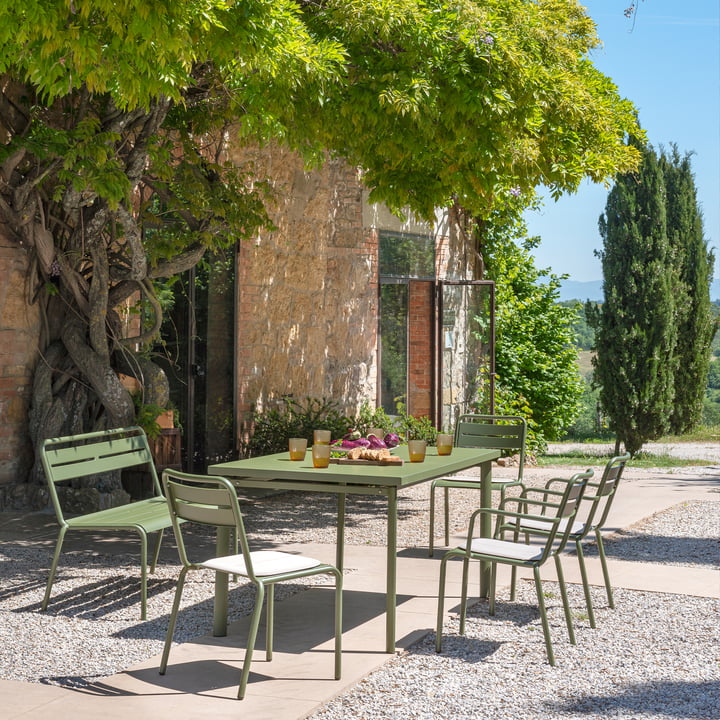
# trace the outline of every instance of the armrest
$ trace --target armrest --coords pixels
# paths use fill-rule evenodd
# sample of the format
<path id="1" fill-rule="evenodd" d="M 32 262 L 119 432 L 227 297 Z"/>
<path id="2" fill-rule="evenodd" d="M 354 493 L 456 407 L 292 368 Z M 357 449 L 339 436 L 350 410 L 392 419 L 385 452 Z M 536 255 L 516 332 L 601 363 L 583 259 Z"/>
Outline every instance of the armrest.
<path id="1" fill-rule="evenodd" d="M 477 516 L 485 514 L 497 517 L 496 530 L 502 525 L 501 518 L 506 517 L 514 518 L 519 528 L 522 520 L 535 520 L 557 524 L 560 520 L 556 518 L 549 519 L 544 515 L 538 515 L 499 509 L 485 508 L 480 508 L 471 514 L 468 530 L 468 540 L 473 537 L 475 523 Z"/>

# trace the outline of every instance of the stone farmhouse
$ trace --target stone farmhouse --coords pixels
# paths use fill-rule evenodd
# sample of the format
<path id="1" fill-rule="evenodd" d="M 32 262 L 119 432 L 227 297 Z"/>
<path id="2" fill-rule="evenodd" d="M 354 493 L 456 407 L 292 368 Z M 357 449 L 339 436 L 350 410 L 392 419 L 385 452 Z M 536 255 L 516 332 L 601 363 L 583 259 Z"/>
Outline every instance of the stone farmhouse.
<path id="1" fill-rule="evenodd" d="M 440 213 L 434 226 L 392 216 L 385 208 L 369 203 L 357 171 L 340 160 L 330 160 L 319 170 L 307 173 L 298 157 L 285 150 L 243 152 L 237 162 L 252 161 L 261 175 L 274 178 L 277 201 L 271 215 L 275 226 L 211 264 L 210 272 L 193 271 L 184 279 L 185 295 L 166 320 L 174 329 L 165 349 L 174 361 L 168 373 L 182 425 L 183 461 L 186 470 L 203 471 L 209 461 L 234 456 L 254 410 L 271 408 L 282 396 L 332 398 L 350 415 L 366 400 L 393 413 L 400 398 L 411 414 L 429 416 L 437 427 L 448 426 L 477 394 L 477 383 L 492 376 L 492 284 L 480 281 L 479 255 L 450 212 Z M 24 298 L 24 278 L 28 260 L 25 250 L 9 243 L 0 233 L 0 509 L 18 504 L 17 487 L 24 482 L 33 459 L 26 431 L 33 369 L 38 361 L 39 314 Z"/>

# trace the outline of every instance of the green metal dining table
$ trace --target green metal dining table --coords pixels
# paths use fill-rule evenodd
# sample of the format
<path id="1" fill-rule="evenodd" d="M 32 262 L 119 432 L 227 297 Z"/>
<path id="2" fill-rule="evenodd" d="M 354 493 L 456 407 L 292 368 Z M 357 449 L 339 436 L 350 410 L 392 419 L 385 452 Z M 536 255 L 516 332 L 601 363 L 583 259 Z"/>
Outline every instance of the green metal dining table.
<path id="1" fill-rule="evenodd" d="M 490 507 L 491 500 L 492 461 L 499 457 L 500 451 L 492 449 L 454 448 L 451 455 L 439 456 L 435 447 L 429 447 L 424 462 L 408 462 L 407 446 L 399 446 L 392 451 L 404 461 L 402 465 L 331 464 L 328 468 L 314 468 L 309 451 L 303 461 L 291 461 L 288 452 L 210 465 L 207 472 L 212 475 L 221 475 L 231 480 L 237 488 L 257 488 L 274 491 L 295 491 L 337 494 L 337 523 L 336 566 L 342 570 L 344 562 L 345 495 L 385 496 L 387 500 L 386 624 L 386 652 L 395 653 L 396 629 L 397 516 L 398 490 L 476 466 L 480 468 L 481 485 L 479 501 L 481 507 Z M 215 583 L 214 636 L 225 636 L 227 631 L 228 575 L 219 573 Z M 489 586 L 489 566 L 481 568 L 480 589 L 481 595 L 486 594 Z M 479 533 L 486 537 L 490 536 L 490 515 L 483 515 Z M 226 555 L 229 539 L 227 534 L 218 534 L 218 552 Z"/>

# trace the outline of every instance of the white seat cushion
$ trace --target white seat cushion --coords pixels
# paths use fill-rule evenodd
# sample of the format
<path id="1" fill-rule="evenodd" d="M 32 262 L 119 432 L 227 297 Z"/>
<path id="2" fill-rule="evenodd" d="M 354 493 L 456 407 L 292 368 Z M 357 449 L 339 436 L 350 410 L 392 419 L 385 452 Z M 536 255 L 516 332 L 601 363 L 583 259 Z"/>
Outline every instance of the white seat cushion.
<path id="1" fill-rule="evenodd" d="M 319 561 L 305 556 L 276 551 L 255 551 L 250 553 L 252 566 L 256 576 L 262 577 L 299 571 L 313 568 L 323 564 Z M 246 565 L 242 554 L 226 556 L 210 559 L 200 564 L 204 567 L 232 574 L 248 576 Z"/>
<path id="2" fill-rule="evenodd" d="M 475 553 L 523 561 L 529 561 L 538 560 L 542 555 L 543 548 L 527 544 L 493 539 L 473 538 L 471 545 L 471 551 Z"/>

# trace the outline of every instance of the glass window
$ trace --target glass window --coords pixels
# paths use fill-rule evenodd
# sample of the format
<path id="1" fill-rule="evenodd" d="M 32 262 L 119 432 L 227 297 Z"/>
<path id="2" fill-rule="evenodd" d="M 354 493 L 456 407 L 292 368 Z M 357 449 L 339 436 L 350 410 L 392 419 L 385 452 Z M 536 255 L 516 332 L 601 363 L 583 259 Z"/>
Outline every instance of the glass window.
<path id="1" fill-rule="evenodd" d="M 379 271 L 381 276 L 432 279 L 435 275 L 435 253 L 434 238 L 429 235 L 419 235 L 386 231 L 381 231 L 379 237 Z"/>
<path id="2" fill-rule="evenodd" d="M 408 302 L 408 285 L 403 283 L 380 284 L 380 400 L 382 408 L 389 414 L 395 414 L 398 400 L 406 402 L 407 388 L 407 363 L 408 357 L 407 334 Z"/>

